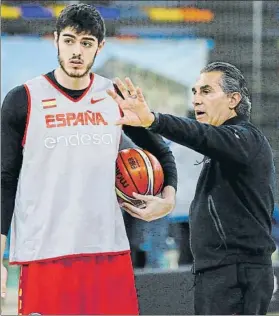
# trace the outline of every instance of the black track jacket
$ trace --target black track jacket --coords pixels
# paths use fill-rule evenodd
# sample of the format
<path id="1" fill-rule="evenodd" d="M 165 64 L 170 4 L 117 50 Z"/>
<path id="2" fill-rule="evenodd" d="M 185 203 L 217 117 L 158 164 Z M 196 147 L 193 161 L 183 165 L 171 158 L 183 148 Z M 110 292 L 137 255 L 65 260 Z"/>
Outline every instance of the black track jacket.
<path id="1" fill-rule="evenodd" d="M 271 264 L 271 255 L 275 250 L 275 245 L 271 236 L 271 221 L 274 208 L 275 170 L 271 147 L 263 134 L 245 118 L 237 116 L 227 121 L 222 125 L 217 127 L 186 118 L 181 118 L 166 114 L 157 114 L 155 120 L 150 129 L 175 142 L 188 147 L 204 155 L 203 166 L 197 185 L 195 196 L 190 208 L 190 243 L 194 259 L 193 272 L 222 265 L 240 262 L 245 262 Z"/>

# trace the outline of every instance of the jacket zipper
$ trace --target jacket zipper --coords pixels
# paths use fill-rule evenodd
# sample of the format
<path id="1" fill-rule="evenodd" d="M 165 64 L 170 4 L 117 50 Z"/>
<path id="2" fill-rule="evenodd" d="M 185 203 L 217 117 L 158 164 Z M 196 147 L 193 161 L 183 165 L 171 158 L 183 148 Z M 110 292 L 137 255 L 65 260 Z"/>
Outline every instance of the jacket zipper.
<path id="1" fill-rule="evenodd" d="M 192 232 L 191 225 L 191 221 L 192 207 L 192 203 L 191 203 L 189 211 L 189 227 L 190 225 L 189 230 L 189 239 L 190 249 L 192 253 L 193 254 L 193 253 L 192 244 L 191 239 L 192 241 L 191 230 Z M 193 256 L 193 262 L 192 273 L 195 274 L 196 272 L 195 263 L 195 259 L 194 254 Z"/>
<path id="2" fill-rule="evenodd" d="M 215 206 L 213 199 L 211 195 L 209 195 L 208 198 L 208 209 L 211 217 L 213 221 L 218 234 L 226 248 L 227 248 L 226 239 L 226 235 L 223 228 L 221 221 Z"/>

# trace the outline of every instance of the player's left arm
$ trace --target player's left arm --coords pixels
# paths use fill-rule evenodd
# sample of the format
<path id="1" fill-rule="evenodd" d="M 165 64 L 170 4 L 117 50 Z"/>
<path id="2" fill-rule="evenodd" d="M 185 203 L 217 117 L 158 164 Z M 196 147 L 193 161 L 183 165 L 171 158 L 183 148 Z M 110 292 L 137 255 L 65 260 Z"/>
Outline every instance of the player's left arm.
<path id="1" fill-rule="evenodd" d="M 159 213 L 158 218 L 167 214 L 172 210 L 175 204 L 175 200 L 177 184 L 177 173 L 175 161 L 171 151 L 169 150 L 165 150 L 167 154 L 162 154 L 161 165 L 166 166 L 162 168 L 168 171 L 164 172 L 169 176 L 167 181 L 165 176 L 164 186 L 162 192 L 162 197 L 164 200 L 164 204 Z M 142 146 L 135 144 L 122 130 L 121 140 L 119 150 L 122 150 L 128 148 L 138 148 Z M 154 198 L 155 202 L 159 202 L 157 207 L 160 208 L 162 200 L 158 199 L 159 198 Z M 138 136 L 138 138 L 141 134 L 140 132 L 139 135 L 136 128 L 134 131 L 134 137 Z M 146 147 L 142 141 L 139 137 L 139 141 L 143 147 Z M 148 152 L 154 152 L 151 148 Z M 129 135 L 129 128 L 127 125 L 128 132 L 126 131 Z M 166 213 L 160 213 L 165 210 L 166 210 Z M 160 136 L 159 138 L 160 142 L 162 139 Z M 165 143 L 161 145 L 164 145 L 161 147 L 165 147 Z M 148 150 L 149 148 L 149 144 L 147 144 Z M 139 198 L 143 198 L 139 194 Z M 162 160 L 166 159 L 163 163 L 162 161 Z M 133 128 L 132 133 L 133 135 Z M 142 210 L 141 213 L 142 216 Z M 153 202 L 154 204 L 154 199 Z M 143 219 L 145 218 L 140 218 Z"/>
<path id="2" fill-rule="evenodd" d="M 172 211 L 175 205 L 175 199 L 177 187 L 177 170 L 174 157 L 169 148 L 161 136 L 140 127 L 133 127 L 124 125 L 120 147 L 120 149 L 131 147 L 139 147 L 148 151 L 156 157 L 161 164 L 164 174 L 164 186 L 162 192 L 162 197 L 140 195 L 135 193 L 134 197 L 146 202 L 146 209 L 139 209 L 130 204 L 126 203 L 122 205 L 123 209 L 127 211 L 131 216 L 147 221 L 150 221 L 158 219 L 167 215 Z M 117 86 L 115 84 L 114 87 L 116 92 L 123 100 L 124 98 Z M 129 145 L 129 137 L 131 142 Z"/>
<path id="3" fill-rule="evenodd" d="M 158 219 L 167 215 L 172 211 L 175 205 L 175 200 L 177 185 L 177 170 L 174 157 L 171 151 L 161 136 L 155 134 L 143 128 L 132 127 L 128 126 L 123 126 L 123 129 L 126 134 L 124 141 L 126 146 L 133 147 L 137 146 L 148 151 L 158 159 L 162 166 L 164 173 L 164 185 L 161 197 L 153 196 L 147 196 L 136 194 L 134 194 L 135 198 L 145 201 L 147 206 L 145 209 L 139 209 L 129 204 L 125 203 L 123 204 L 123 208 L 131 215 L 135 217 L 146 221 L 150 221 Z M 131 143 L 127 143 L 129 138 Z"/>

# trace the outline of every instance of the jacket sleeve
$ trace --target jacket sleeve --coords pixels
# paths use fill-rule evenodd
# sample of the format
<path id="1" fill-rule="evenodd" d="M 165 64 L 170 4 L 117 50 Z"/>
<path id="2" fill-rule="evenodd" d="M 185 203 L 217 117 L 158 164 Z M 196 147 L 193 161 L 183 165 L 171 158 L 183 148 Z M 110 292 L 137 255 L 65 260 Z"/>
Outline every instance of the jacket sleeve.
<path id="1" fill-rule="evenodd" d="M 262 135 L 254 128 L 250 124 L 230 125 L 213 126 L 208 124 L 201 123 L 192 119 L 165 114 L 160 113 L 153 124 L 151 125 L 150 130 L 163 136 L 177 143 L 190 148 L 208 157 L 218 160 L 227 160 L 244 166 L 248 165 L 253 157 L 257 154 L 264 139 Z"/>
<path id="2" fill-rule="evenodd" d="M 135 145 L 150 152 L 152 154 L 157 158 L 162 166 L 164 174 L 164 187 L 168 185 L 174 187 L 175 190 L 177 190 L 177 170 L 174 156 L 162 137 L 144 128 L 139 127 L 123 126 L 123 130 L 126 135 L 130 138 Z"/>
<path id="3" fill-rule="evenodd" d="M 18 86 L 8 93 L 3 102 L 1 110 L 1 153 L 2 157 L 1 162 L 1 234 L 7 235 L 9 230 L 14 210 L 15 199 L 19 175 L 22 163 L 22 141 L 25 128 L 27 113 L 27 95 L 24 86 Z"/>

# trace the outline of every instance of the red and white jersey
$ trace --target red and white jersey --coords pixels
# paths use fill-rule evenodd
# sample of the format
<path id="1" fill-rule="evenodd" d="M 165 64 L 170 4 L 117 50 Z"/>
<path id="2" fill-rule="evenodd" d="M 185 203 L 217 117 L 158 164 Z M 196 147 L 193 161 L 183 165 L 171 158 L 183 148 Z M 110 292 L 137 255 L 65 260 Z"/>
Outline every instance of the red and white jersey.
<path id="1" fill-rule="evenodd" d="M 10 263 L 18 263 L 62 257 L 72 255 L 106 253 L 117 253 L 129 250 L 129 246 L 121 210 L 118 204 L 115 191 L 115 162 L 118 154 L 121 131 L 121 127 L 115 125 L 115 121 L 121 116 L 118 106 L 112 98 L 107 95 L 106 89 L 113 89 L 113 84 L 110 80 L 95 74 L 92 78 L 90 86 L 79 99 L 73 99 L 60 90 L 46 76 L 40 76 L 29 81 L 25 85 L 29 98 L 29 110 L 24 141 L 23 162 L 18 184 L 12 223 L 10 258 Z"/>

